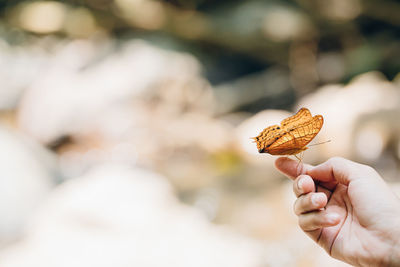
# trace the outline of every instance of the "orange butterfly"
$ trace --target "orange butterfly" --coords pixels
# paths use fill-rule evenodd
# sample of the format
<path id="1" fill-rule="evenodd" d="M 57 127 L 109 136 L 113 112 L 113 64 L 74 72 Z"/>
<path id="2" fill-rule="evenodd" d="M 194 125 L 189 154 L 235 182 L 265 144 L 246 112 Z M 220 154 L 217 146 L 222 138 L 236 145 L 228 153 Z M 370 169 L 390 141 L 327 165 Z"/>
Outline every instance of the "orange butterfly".
<path id="1" fill-rule="evenodd" d="M 312 116 L 310 112 L 307 108 L 301 108 L 296 114 L 283 120 L 280 125 L 275 125 L 265 128 L 258 136 L 253 138 L 257 144 L 257 146 L 259 153 L 268 153 L 272 155 L 295 155 L 307 149 L 306 145 L 318 134 L 323 124 L 323 117 L 320 115 Z"/>

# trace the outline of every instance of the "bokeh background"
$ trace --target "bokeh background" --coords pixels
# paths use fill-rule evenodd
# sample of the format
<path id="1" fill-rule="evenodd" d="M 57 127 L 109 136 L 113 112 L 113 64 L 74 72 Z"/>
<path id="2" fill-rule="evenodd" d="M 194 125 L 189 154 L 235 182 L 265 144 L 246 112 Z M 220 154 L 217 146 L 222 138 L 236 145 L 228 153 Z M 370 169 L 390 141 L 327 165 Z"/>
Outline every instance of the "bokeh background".
<path id="1" fill-rule="evenodd" d="M 214 1 L 208 0 L 98 0 L 32 1 L 2 0 L 0 7 L 0 266 L 176 266 L 346 266 L 329 257 L 300 231 L 292 211 L 291 182 L 274 169 L 274 156 L 259 153 L 251 139 L 267 126 L 276 123 L 304 106 L 325 117 L 325 125 L 313 143 L 331 141 L 308 149 L 302 161 L 318 164 L 333 156 L 341 156 L 376 167 L 395 192 L 400 193 L 400 5 L 397 1 L 359 0 Z"/>

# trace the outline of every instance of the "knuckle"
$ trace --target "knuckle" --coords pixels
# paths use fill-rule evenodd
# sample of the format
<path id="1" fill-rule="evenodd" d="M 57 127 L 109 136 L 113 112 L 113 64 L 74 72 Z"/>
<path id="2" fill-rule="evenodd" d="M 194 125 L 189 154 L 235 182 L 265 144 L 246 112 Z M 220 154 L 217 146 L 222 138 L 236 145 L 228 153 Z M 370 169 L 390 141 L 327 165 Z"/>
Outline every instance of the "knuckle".
<path id="1" fill-rule="evenodd" d="M 372 175 L 376 175 L 378 174 L 375 169 L 370 166 L 362 164 L 361 165 L 363 169 L 364 169 L 365 173 Z"/>

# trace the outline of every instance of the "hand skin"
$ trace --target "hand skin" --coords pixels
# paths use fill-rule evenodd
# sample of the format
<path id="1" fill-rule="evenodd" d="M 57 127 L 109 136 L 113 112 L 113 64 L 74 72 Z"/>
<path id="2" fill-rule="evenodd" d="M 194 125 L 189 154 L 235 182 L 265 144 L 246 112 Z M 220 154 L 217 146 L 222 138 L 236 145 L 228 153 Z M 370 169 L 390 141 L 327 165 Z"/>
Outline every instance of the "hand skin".
<path id="1" fill-rule="evenodd" d="M 400 266 L 400 201 L 380 176 L 373 168 L 341 158 L 332 158 L 317 166 L 303 164 L 285 157 L 281 157 L 276 160 L 275 164 L 278 169 L 290 178 L 294 180 L 293 189 L 297 199 L 294 205 L 294 210 L 299 220 L 300 228 L 333 257 L 356 266 Z"/>

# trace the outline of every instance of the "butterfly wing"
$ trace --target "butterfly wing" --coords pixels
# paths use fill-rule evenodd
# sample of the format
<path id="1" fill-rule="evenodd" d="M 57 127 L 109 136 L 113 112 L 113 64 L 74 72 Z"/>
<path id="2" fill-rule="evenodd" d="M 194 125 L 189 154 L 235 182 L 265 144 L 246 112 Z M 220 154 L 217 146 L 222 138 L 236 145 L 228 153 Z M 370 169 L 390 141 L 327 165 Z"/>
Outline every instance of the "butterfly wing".
<path id="1" fill-rule="evenodd" d="M 313 118 L 310 112 L 307 108 L 301 108 L 296 114 L 283 120 L 282 119 L 281 126 L 284 130 L 289 131 L 292 129 L 296 128 L 300 125 L 301 125 L 310 120 Z"/>
<path id="2" fill-rule="evenodd" d="M 323 118 L 321 115 L 317 115 L 306 121 L 303 120 L 301 124 L 295 121 L 295 125 L 293 124 L 289 131 L 283 135 L 271 145 L 268 149 L 268 153 L 275 155 L 289 155 L 296 154 L 307 149 L 306 146 L 319 132 L 322 127 L 323 123 Z"/>
<path id="3" fill-rule="evenodd" d="M 254 138 L 257 144 L 258 151 L 261 153 L 268 153 L 272 155 L 291 155 L 299 153 L 307 149 L 306 145 L 318 134 L 323 124 L 323 118 L 320 114 L 313 117 L 307 108 L 301 108 L 296 114 L 283 120 L 280 125 L 275 125 L 265 128 L 258 136 Z"/>
<path id="4" fill-rule="evenodd" d="M 285 134 L 285 131 L 281 129 L 282 128 L 278 125 L 274 125 L 266 128 L 256 137 L 253 138 L 257 144 L 258 151 L 261 153 L 265 152 L 271 145 Z"/>
<path id="5" fill-rule="evenodd" d="M 298 150 L 296 144 L 295 138 L 291 134 L 287 133 L 286 133 L 269 146 L 267 151 L 266 152 L 272 155 L 291 155 L 293 150 Z"/>
<path id="6" fill-rule="evenodd" d="M 289 131 L 294 137 L 296 141 L 296 145 L 300 147 L 304 147 L 305 146 L 318 134 L 322 127 L 323 123 L 323 118 L 321 115 L 317 115 L 313 117 L 312 118 L 312 119 L 294 128 Z"/>

